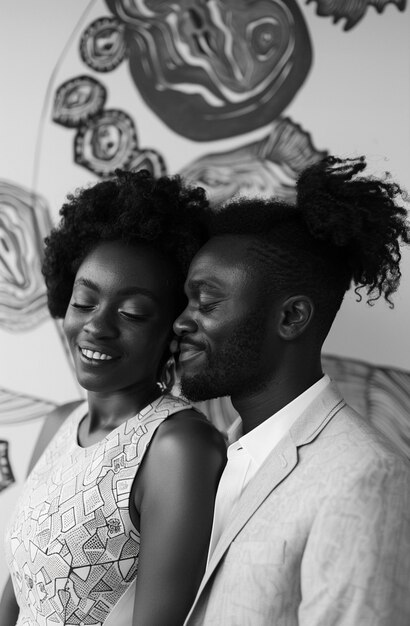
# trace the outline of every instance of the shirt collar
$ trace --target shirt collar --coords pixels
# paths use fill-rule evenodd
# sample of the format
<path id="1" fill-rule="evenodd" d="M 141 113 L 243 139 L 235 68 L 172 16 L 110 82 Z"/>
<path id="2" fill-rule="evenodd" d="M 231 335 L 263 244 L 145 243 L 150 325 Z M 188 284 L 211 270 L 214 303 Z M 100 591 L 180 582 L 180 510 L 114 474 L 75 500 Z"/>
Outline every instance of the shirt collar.
<path id="1" fill-rule="evenodd" d="M 237 442 L 238 447 L 243 447 L 250 456 L 255 464 L 260 467 L 272 450 L 282 438 L 290 429 L 293 424 L 304 411 L 327 386 L 330 382 L 329 375 L 324 375 L 322 378 L 285 406 L 247 434 L 241 436 Z M 228 432 L 238 430 L 241 425 L 236 419 Z"/>

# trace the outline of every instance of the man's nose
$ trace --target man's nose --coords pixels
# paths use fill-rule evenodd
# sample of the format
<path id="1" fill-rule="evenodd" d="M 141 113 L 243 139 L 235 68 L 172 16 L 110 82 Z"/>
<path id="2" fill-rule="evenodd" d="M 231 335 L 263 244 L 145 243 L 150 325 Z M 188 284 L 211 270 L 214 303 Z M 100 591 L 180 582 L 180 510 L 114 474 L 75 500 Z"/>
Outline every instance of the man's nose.
<path id="1" fill-rule="evenodd" d="M 191 332 L 195 332 L 197 326 L 195 321 L 190 310 L 189 306 L 187 306 L 182 313 L 178 316 L 173 325 L 173 330 L 177 336 L 182 336 L 186 334 Z"/>

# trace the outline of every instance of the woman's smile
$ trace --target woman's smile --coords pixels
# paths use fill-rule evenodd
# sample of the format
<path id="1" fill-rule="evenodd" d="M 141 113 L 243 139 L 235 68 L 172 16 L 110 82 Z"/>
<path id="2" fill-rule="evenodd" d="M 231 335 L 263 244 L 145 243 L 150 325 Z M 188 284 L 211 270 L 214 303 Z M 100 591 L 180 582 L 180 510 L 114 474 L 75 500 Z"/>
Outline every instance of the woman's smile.
<path id="1" fill-rule="evenodd" d="M 109 362 L 116 361 L 121 357 L 114 357 L 104 352 L 99 350 L 91 349 L 79 346 L 79 350 L 82 356 L 87 362 L 100 364 L 103 363 L 107 364 Z"/>

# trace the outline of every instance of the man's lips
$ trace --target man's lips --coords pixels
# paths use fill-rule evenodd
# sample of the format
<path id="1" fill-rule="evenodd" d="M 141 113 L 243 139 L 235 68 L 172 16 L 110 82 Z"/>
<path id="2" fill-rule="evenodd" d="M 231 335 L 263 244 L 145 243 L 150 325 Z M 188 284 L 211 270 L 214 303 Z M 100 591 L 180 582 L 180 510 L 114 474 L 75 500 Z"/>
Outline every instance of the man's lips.
<path id="1" fill-rule="evenodd" d="M 201 355 L 206 349 L 202 346 L 188 342 L 184 342 L 180 344 L 179 362 L 184 363 Z"/>

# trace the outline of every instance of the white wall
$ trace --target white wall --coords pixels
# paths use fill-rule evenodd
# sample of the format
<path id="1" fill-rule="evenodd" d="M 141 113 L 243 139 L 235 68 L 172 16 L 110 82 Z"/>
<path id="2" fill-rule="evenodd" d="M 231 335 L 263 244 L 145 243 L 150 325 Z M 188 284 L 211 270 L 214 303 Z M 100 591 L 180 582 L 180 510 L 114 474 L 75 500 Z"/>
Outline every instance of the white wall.
<path id="1" fill-rule="evenodd" d="M 306 82 L 283 114 L 289 116 L 311 134 L 316 147 L 341 155 L 367 154 L 371 170 L 378 174 L 387 169 L 409 189 L 410 140 L 410 67 L 410 9 L 401 14 L 391 3 L 380 16 L 370 7 L 362 21 L 347 34 L 329 18 L 320 18 L 314 14 L 314 3 L 300 5 L 309 27 L 314 49 L 313 65 Z M 81 73 L 90 73 L 81 63 L 77 53 L 78 34 L 93 18 L 109 14 L 101 0 L 87 4 L 82 0 L 2 0 L 0 10 L 0 70 L 1 88 L 0 111 L 0 178 L 12 181 L 39 192 L 46 198 L 55 219 L 66 192 L 96 179 L 90 172 L 74 164 L 72 158 L 72 132 L 50 122 L 51 93 L 65 80 Z M 353 295 L 348 295 L 326 344 L 327 353 L 358 358 L 375 363 L 409 369 L 410 255 L 409 250 L 403 254 L 403 279 L 393 312 L 381 302 L 372 308 L 355 302 Z M 81 393 L 72 375 L 54 322 L 48 321 L 36 329 L 20 333 L 10 333 L 0 329 L 0 386 L 59 402 L 75 398 Z M 165 154 L 171 174 L 178 171 L 196 156 L 225 149 L 263 136 L 263 128 L 236 139 L 205 143 L 196 143 L 180 137 L 170 130 L 146 107 L 130 81 L 127 67 L 125 63 L 115 71 L 100 78 L 109 88 L 109 104 L 132 112 L 137 122 L 140 144 L 160 149 Z M 0 532 L 21 485 L 39 422 L 22 427 L 4 426 L 0 422 L 0 439 L 9 439 L 17 483 L 0 494 Z M 0 588 L 5 578 L 3 559 L 0 552 Z M 83 12 L 89 9 L 78 31 L 75 27 Z"/>

